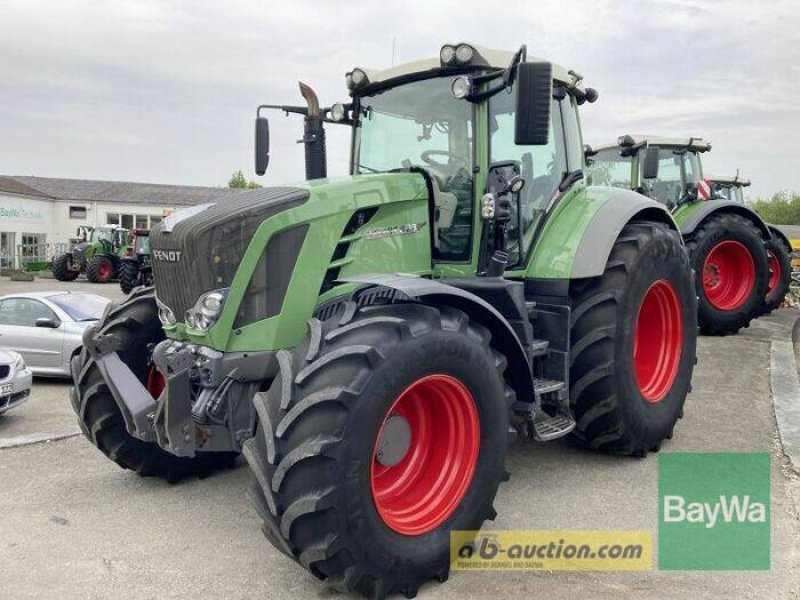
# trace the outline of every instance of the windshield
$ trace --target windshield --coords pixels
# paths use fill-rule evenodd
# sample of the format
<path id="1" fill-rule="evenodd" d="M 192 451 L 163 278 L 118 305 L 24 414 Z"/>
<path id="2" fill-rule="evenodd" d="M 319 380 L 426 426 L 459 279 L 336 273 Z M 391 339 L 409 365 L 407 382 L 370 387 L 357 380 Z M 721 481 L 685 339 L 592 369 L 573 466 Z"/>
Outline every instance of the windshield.
<path id="1" fill-rule="evenodd" d="M 594 155 L 587 159 L 587 165 L 591 180 L 593 185 L 599 185 L 616 187 L 626 189 L 631 189 L 632 164 L 632 156 L 621 156 L 619 149 L 615 147 L 599 151 Z"/>
<path id="2" fill-rule="evenodd" d="M 696 153 L 682 149 L 670 148 L 659 148 L 659 163 L 658 176 L 654 179 L 642 179 L 644 191 L 648 196 L 670 207 L 675 205 L 683 199 L 688 190 L 696 190 L 697 184 L 700 179 L 700 166 Z M 644 160 L 639 160 L 643 167 Z M 644 149 L 639 154 L 644 155 Z"/>
<path id="3" fill-rule="evenodd" d="M 47 298 L 60 308 L 71 318 L 75 321 L 86 321 L 97 320 L 102 316 L 105 306 L 111 301 L 105 298 L 91 294 L 58 294 Z"/>
<path id="4" fill-rule="evenodd" d="M 108 229 L 94 229 L 91 235 L 90 242 L 94 243 L 98 242 L 102 240 L 108 241 L 112 241 L 112 230 Z"/>
<path id="5" fill-rule="evenodd" d="M 427 79 L 398 86 L 374 95 L 361 98 L 354 162 L 355 174 L 386 172 L 402 169 L 424 168 L 434 182 L 434 201 L 436 205 L 435 240 L 435 258 L 449 260 L 467 260 L 469 256 L 472 220 L 473 176 L 473 107 L 469 102 L 453 98 L 450 88 L 451 77 Z"/>
<path id="6" fill-rule="evenodd" d="M 150 250 L 149 237 L 148 235 L 137 235 L 135 241 L 135 245 L 137 253 L 145 254 L 149 254 Z"/>

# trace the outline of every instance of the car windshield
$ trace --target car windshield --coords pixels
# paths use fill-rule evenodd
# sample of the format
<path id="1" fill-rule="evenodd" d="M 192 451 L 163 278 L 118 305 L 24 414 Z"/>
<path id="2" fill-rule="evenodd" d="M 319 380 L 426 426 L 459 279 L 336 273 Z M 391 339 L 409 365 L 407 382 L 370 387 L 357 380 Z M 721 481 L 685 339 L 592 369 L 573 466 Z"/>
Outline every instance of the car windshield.
<path id="1" fill-rule="evenodd" d="M 59 294 L 47 297 L 49 301 L 56 305 L 75 321 L 91 321 L 99 319 L 102 315 L 106 305 L 110 302 L 108 299 L 91 294 Z"/>
<path id="2" fill-rule="evenodd" d="M 473 178 L 473 108 L 470 103 L 453 97 L 450 90 L 451 78 L 436 77 L 401 85 L 379 93 L 361 98 L 354 159 L 354 174 L 386 172 L 417 167 L 425 169 L 437 187 L 434 200 L 438 208 L 435 226 L 437 259 L 464 260 L 468 258 L 472 216 Z"/>

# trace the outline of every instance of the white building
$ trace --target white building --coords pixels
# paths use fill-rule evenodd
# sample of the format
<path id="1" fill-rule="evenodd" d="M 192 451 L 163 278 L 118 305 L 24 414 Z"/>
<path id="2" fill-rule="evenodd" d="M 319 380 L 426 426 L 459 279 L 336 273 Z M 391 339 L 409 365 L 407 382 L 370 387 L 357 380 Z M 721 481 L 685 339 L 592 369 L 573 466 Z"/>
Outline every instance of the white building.
<path id="1" fill-rule="evenodd" d="M 41 248 L 46 247 L 49 254 L 62 249 L 76 234 L 79 225 L 97 226 L 105 224 L 117 224 L 130 229 L 148 229 L 160 220 L 164 211 L 199 204 L 217 201 L 240 190 L 194 186 L 188 186 L 17 176 L 0 176 L 0 267 L 15 266 L 21 253 L 31 252 L 33 247 Z"/>

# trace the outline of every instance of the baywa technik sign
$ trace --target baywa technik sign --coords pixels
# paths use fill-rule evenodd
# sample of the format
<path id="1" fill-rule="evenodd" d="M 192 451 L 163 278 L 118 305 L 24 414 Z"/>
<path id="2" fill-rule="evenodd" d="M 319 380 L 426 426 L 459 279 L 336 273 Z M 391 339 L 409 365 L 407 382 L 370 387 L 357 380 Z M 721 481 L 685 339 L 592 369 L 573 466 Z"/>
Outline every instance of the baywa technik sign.
<path id="1" fill-rule="evenodd" d="M 32 222 L 41 222 L 45 219 L 41 209 L 28 209 L 4 205 L 0 205 L 0 222 L 5 221 Z"/>

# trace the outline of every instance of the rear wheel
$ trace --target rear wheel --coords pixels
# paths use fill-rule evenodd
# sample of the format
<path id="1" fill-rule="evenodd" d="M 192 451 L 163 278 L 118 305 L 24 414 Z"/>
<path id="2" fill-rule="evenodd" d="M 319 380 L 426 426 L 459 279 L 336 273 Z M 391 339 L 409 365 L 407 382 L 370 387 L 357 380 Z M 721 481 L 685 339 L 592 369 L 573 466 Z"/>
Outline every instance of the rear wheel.
<path id="1" fill-rule="evenodd" d="M 279 353 L 280 372 L 268 392 L 254 396 L 260 426 L 243 450 L 253 474 L 249 492 L 263 521 L 263 531 L 271 543 L 339 591 L 357 591 L 380 598 L 398 590 L 412 598 L 421 584 L 433 577 L 444 580 L 449 572 L 449 531 L 479 529 L 485 520 L 494 518 L 492 503 L 505 472 L 509 407 L 515 397 L 502 378 L 506 360 L 490 346 L 490 333 L 458 310 L 414 304 L 396 304 L 344 310 L 343 316 L 322 322 L 312 318 L 306 338 L 294 351 Z"/>
<path id="2" fill-rule="evenodd" d="M 789 290 L 791 282 L 791 260 L 790 251 L 779 238 L 773 237 L 766 245 L 767 250 L 769 270 L 768 289 L 762 314 L 768 314 L 780 306 Z"/>
<path id="3" fill-rule="evenodd" d="M 634 223 L 625 227 L 614 245 L 603 276 L 574 283 L 571 290 L 572 313 L 570 391 L 573 412 L 577 423 L 573 438 L 582 445 L 609 453 L 643 456 L 650 450 L 657 450 L 665 438 L 670 438 L 688 393 L 695 359 L 697 320 L 697 303 L 687 257 L 677 233 L 658 223 Z"/>
<path id="4" fill-rule="evenodd" d="M 106 283 L 112 279 L 114 275 L 114 266 L 111 260 L 105 256 L 96 256 L 88 261 L 86 270 L 88 280 L 93 283 Z"/>
<path id="5" fill-rule="evenodd" d="M 119 277 L 120 287 L 123 293 L 128 294 L 136 287 L 140 284 L 139 269 L 138 263 L 133 261 L 124 260 L 120 262 L 119 271 Z"/>
<path id="6" fill-rule="evenodd" d="M 737 214 L 722 214 L 710 218 L 698 227 L 686 245 L 695 275 L 697 292 L 699 296 L 698 319 L 702 333 L 716 335 L 735 333 L 760 314 L 767 291 L 769 275 L 767 255 L 760 232 L 750 221 Z"/>
<path id="7" fill-rule="evenodd" d="M 236 455 L 232 453 L 198 453 L 194 458 L 178 457 L 163 450 L 156 444 L 139 440 L 128 434 L 122 414 L 93 357 L 84 349 L 73 361 L 72 371 L 75 384 L 71 392 L 72 403 L 82 432 L 100 451 L 121 467 L 132 470 L 142 476 L 155 476 L 174 482 L 189 476 L 205 476 L 214 470 L 232 465 Z M 96 326 L 102 333 L 115 335 L 120 341 L 118 353 L 121 359 L 147 388 L 155 399 L 163 389 L 163 378 L 150 361 L 151 347 L 165 338 L 159 322 L 153 289 L 143 289 L 109 311 Z"/>
<path id="8" fill-rule="evenodd" d="M 69 254 L 62 254 L 55 259 L 52 266 L 52 271 L 55 278 L 60 281 L 74 281 L 78 276 L 80 271 L 75 271 L 68 269 L 71 263 Z"/>

